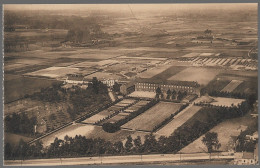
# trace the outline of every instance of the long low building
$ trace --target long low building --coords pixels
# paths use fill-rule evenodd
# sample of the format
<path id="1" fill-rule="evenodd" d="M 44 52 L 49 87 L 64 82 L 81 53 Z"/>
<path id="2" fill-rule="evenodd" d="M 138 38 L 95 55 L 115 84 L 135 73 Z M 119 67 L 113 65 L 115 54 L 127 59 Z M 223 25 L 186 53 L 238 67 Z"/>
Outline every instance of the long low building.
<path id="1" fill-rule="evenodd" d="M 158 87 L 160 88 L 162 92 L 166 93 L 169 90 L 175 90 L 176 92 L 181 91 L 185 91 L 189 94 L 195 94 L 200 95 L 200 86 L 195 82 L 185 82 L 176 81 L 172 82 L 163 83 L 147 82 L 137 82 L 135 85 L 135 90 L 138 91 L 156 92 L 156 90 Z"/>

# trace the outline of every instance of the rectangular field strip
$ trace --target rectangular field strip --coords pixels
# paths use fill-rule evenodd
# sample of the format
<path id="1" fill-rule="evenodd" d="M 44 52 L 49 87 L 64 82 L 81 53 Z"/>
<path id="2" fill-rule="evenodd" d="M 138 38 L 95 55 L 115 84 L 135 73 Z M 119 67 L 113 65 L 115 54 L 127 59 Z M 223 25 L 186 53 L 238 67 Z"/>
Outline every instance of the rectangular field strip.
<path id="1" fill-rule="evenodd" d="M 199 106 L 195 106 L 191 105 L 189 106 L 183 110 L 178 114 L 175 116 L 173 120 L 163 127 L 156 132 L 156 134 L 157 134 L 165 136 L 170 136 L 176 129 L 182 125 L 187 121 L 201 109 L 201 107 Z"/>
<path id="2" fill-rule="evenodd" d="M 220 91 L 222 92 L 231 92 L 235 89 L 242 83 L 243 83 L 243 81 L 237 80 L 233 80 Z"/>
<path id="3" fill-rule="evenodd" d="M 167 118 L 178 111 L 182 105 L 183 104 L 178 103 L 166 102 L 160 102 L 153 107 L 143 113 L 130 121 L 123 125 L 122 128 L 125 128 L 135 130 L 148 131 L 152 131 L 154 127 L 161 123 L 162 122 Z"/>

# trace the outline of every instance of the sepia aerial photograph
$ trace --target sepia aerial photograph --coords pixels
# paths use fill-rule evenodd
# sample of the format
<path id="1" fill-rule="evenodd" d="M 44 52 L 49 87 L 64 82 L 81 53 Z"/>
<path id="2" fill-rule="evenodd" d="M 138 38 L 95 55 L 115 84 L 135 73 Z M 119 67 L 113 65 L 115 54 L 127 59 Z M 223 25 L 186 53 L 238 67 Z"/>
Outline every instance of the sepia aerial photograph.
<path id="1" fill-rule="evenodd" d="M 74 165 L 89 166 L 98 165 L 115 166 L 132 165 L 259 165 L 258 144 L 258 3 L 200 3 L 136 4 L 3 4 L 3 102 L 3 165 L 8 166 L 59 166 Z"/>

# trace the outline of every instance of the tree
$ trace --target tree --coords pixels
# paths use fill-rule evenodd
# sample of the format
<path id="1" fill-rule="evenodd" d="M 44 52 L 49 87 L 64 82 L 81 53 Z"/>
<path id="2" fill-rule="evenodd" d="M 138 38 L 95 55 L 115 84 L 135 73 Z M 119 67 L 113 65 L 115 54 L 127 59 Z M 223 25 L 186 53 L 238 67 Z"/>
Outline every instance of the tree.
<path id="1" fill-rule="evenodd" d="M 221 145 L 218 140 L 218 134 L 215 132 L 210 132 L 206 133 L 202 140 L 203 144 L 205 144 L 209 153 L 213 153 L 212 152 L 217 150 L 219 149 Z"/>
<path id="2" fill-rule="evenodd" d="M 167 95 L 166 99 L 170 99 L 170 97 L 172 93 L 170 89 L 167 91 Z"/>
<path id="3" fill-rule="evenodd" d="M 117 152 L 115 153 L 123 153 L 124 149 L 123 143 L 120 141 L 116 142 L 115 142 L 113 146 L 115 151 Z"/>
<path id="4" fill-rule="evenodd" d="M 156 90 L 156 98 L 160 98 L 158 97 L 160 96 L 162 92 L 161 93 L 161 88 L 159 86 Z"/>
<path id="5" fill-rule="evenodd" d="M 174 89 L 172 92 L 172 99 L 175 99 L 176 95 L 176 91 Z"/>
<path id="6" fill-rule="evenodd" d="M 115 83 L 113 86 L 113 91 L 116 92 L 120 92 L 120 87 L 121 85 L 116 82 Z"/>
<path id="7" fill-rule="evenodd" d="M 138 153 L 142 153 L 143 152 L 142 148 L 143 150 L 142 146 L 141 137 L 139 136 L 138 135 L 136 139 L 134 139 L 135 151 Z"/>
<path id="8" fill-rule="evenodd" d="M 113 133 L 119 130 L 120 130 L 120 126 L 116 125 L 118 124 L 108 123 L 104 123 L 102 126 L 102 127 L 104 131 L 109 133 Z"/>
<path id="9" fill-rule="evenodd" d="M 125 146 L 126 152 L 130 152 L 133 146 L 132 141 L 132 137 L 129 135 L 127 138 L 127 142 L 126 140 Z"/>

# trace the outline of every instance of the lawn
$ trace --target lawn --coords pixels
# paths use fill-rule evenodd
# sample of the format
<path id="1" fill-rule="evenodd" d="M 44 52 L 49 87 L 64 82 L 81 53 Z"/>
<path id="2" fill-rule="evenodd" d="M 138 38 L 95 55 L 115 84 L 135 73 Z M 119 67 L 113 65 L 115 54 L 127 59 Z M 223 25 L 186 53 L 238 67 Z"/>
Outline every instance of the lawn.
<path id="1" fill-rule="evenodd" d="M 184 70 L 169 78 L 168 79 L 168 80 L 177 81 L 196 81 L 200 84 L 203 85 L 207 85 L 210 81 L 214 79 L 217 74 L 219 74 L 220 70 L 220 69 L 207 68 L 203 68 L 189 67 L 191 68 L 184 69 Z"/>
<path id="2" fill-rule="evenodd" d="M 135 91 L 133 92 L 127 96 L 131 97 L 144 98 L 155 98 L 156 93 L 154 92 L 139 91 Z"/>
<path id="3" fill-rule="evenodd" d="M 239 135 L 241 131 L 243 131 L 254 122 L 249 114 L 246 115 L 242 117 L 231 119 L 224 121 L 219 124 L 211 129 L 209 132 L 214 132 L 218 133 L 218 139 L 221 144 L 220 151 L 228 151 L 230 142 L 232 137 L 235 137 Z M 205 146 L 201 141 L 205 134 L 181 150 L 182 153 L 187 153 L 202 152 L 207 151 L 206 147 Z"/>
<path id="4" fill-rule="evenodd" d="M 220 91 L 225 92 L 231 92 L 236 88 L 242 83 L 243 83 L 243 81 L 237 80 L 233 80 Z"/>
<path id="5" fill-rule="evenodd" d="M 197 106 L 191 106 L 191 105 L 189 106 L 174 117 L 175 118 L 166 125 L 157 131 L 156 134 L 167 136 L 170 136 L 177 128 L 181 126 L 187 121 L 201 109 L 201 107 Z"/>
<path id="6" fill-rule="evenodd" d="M 179 110 L 182 105 L 182 104 L 173 103 L 169 102 L 160 102 L 153 107 L 143 113 L 130 121 L 123 125 L 122 128 L 128 128 L 130 129 L 137 130 L 152 131 L 155 126 L 156 126 L 162 122 L 172 114 L 176 113 Z"/>
<path id="7" fill-rule="evenodd" d="M 243 102 L 244 101 L 246 100 L 242 99 L 236 99 L 232 98 L 216 97 L 211 97 L 214 99 L 213 102 L 209 103 L 216 106 L 224 106 L 231 107 L 232 105 L 237 106 Z"/>

